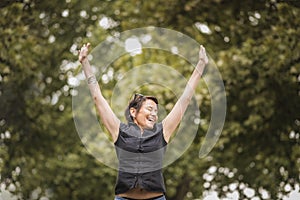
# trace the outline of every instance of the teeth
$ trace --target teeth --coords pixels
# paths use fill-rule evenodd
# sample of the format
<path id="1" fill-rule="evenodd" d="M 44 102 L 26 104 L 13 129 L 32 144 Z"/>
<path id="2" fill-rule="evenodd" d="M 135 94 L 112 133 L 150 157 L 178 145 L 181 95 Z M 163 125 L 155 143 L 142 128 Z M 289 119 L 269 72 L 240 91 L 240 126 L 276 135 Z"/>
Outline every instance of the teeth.
<path id="1" fill-rule="evenodd" d="M 152 122 L 153 121 L 155 120 L 152 119 L 147 119 Z"/>

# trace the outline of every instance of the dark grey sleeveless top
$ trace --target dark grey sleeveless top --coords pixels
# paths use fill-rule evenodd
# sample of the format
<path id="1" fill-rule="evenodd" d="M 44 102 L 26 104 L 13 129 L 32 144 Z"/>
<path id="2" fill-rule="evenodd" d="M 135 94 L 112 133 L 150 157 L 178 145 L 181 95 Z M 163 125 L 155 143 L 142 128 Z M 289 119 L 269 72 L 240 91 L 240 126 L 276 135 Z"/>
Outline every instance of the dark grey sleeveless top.
<path id="1" fill-rule="evenodd" d="M 150 130 L 145 130 L 142 135 L 140 129 L 134 122 L 129 122 L 128 124 L 120 123 L 119 135 L 115 144 L 116 151 L 119 162 L 119 169 L 117 181 L 115 189 L 115 194 L 119 194 L 124 193 L 130 189 L 137 187 L 143 188 L 149 191 L 165 193 L 165 186 L 162 171 L 162 163 L 167 143 L 163 136 L 163 132 L 162 123 L 155 124 L 154 128 Z"/>

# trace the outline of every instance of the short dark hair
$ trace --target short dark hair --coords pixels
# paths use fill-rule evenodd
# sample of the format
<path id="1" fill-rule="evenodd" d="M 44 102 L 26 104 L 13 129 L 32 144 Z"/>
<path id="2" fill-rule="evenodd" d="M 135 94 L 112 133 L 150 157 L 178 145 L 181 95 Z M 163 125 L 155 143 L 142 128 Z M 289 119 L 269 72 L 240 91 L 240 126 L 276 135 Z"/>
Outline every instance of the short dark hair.
<path id="1" fill-rule="evenodd" d="M 133 122 L 133 118 L 130 113 L 130 108 L 135 108 L 139 113 L 139 111 L 142 106 L 143 102 L 147 100 L 148 99 L 152 100 L 153 101 L 158 105 L 158 101 L 156 97 L 152 96 L 145 96 L 141 94 L 137 93 L 133 96 L 135 97 L 130 101 L 128 106 L 126 110 L 125 111 L 125 117 L 128 122 Z"/>

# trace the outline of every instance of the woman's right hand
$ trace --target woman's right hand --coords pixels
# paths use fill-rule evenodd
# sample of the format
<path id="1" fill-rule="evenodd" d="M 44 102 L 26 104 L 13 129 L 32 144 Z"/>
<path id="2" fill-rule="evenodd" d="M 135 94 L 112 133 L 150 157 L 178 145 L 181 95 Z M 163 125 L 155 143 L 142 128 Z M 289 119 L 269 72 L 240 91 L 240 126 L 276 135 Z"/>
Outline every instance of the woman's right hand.
<path id="1" fill-rule="evenodd" d="M 84 44 L 81 48 L 82 49 L 78 50 L 79 54 L 79 62 L 82 63 L 87 57 L 90 45 L 90 43 L 86 43 L 88 44 Z"/>

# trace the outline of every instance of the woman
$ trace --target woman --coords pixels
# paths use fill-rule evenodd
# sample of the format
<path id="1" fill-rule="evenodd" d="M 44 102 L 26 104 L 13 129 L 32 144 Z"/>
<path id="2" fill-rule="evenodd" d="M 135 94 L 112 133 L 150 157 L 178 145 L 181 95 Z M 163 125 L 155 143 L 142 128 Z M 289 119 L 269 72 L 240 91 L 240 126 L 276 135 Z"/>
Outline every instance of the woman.
<path id="1" fill-rule="evenodd" d="M 133 99 L 129 104 L 125 112 L 126 118 L 129 122 L 126 124 L 121 122 L 116 116 L 105 99 L 102 94 L 96 78 L 93 73 L 87 57 L 90 44 L 84 44 L 79 53 L 79 61 L 81 62 L 88 84 L 92 96 L 101 120 L 111 135 L 114 143 L 119 161 L 119 166 L 118 177 L 115 189 L 115 200 L 134 199 L 142 199 L 165 200 L 165 187 L 162 172 L 162 162 L 165 149 L 173 133 L 180 122 L 198 84 L 208 60 L 205 49 L 201 44 L 200 48 L 199 55 L 199 60 L 187 84 L 183 93 L 174 106 L 170 113 L 159 123 L 157 123 L 158 118 L 157 114 L 158 108 L 158 102 L 156 98 L 152 96 L 144 96 L 140 94 L 136 94 Z"/>

